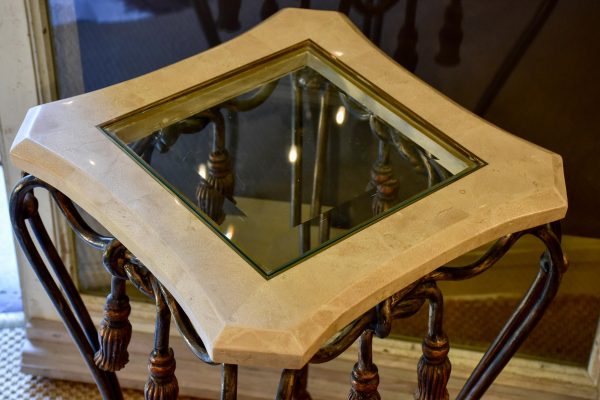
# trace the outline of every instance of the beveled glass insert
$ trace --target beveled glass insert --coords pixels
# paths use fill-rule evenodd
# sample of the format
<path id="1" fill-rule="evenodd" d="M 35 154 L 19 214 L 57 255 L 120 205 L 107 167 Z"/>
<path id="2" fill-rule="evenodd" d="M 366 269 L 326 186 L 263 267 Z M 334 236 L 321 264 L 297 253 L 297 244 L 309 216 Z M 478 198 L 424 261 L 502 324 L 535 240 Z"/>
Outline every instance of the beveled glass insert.
<path id="1" fill-rule="evenodd" d="M 273 276 L 318 250 L 417 200 L 482 165 L 481 161 L 335 59 L 328 56 L 312 42 L 307 42 L 140 111 L 111 122 L 102 127 L 114 141 L 125 149 L 229 243 L 265 277 Z"/>

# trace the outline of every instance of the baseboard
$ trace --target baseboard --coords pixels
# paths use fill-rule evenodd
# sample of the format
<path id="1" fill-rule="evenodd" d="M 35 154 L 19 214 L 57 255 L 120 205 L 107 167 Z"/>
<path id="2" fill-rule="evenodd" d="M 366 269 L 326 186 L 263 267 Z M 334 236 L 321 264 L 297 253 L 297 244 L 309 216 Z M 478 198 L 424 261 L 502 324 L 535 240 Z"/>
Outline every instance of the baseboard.
<path id="1" fill-rule="evenodd" d="M 585 369 L 521 359 L 514 359 L 486 394 L 485 399 L 534 399 L 554 400 L 597 399 L 597 389 Z M 27 326 L 27 341 L 23 349 L 22 372 L 59 379 L 91 382 L 91 378 L 62 323 L 55 321 L 32 319 Z M 383 399 L 411 399 L 416 383 L 416 366 L 420 353 L 420 344 L 393 340 L 377 340 L 374 344 L 374 359 L 379 368 L 381 379 L 380 392 Z M 176 355 L 177 363 L 176 373 L 181 389 L 181 394 L 208 399 L 217 399 L 220 382 L 220 367 L 203 364 L 188 350 L 179 336 L 173 335 L 171 343 Z M 349 374 L 356 360 L 356 349 L 352 348 L 330 363 L 310 366 L 309 390 L 315 400 L 346 399 L 349 387 Z M 280 370 L 264 368 L 240 367 L 238 398 L 250 400 L 274 399 L 279 378 Z M 142 389 L 147 377 L 147 357 L 152 345 L 152 335 L 144 332 L 134 332 L 130 349 L 130 364 L 117 374 L 123 387 Z M 449 386 L 451 398 L 455 396 L 481 355 L 476 352 L 457 349 L 452 349 L 450 355 L 453 368 Z"/>

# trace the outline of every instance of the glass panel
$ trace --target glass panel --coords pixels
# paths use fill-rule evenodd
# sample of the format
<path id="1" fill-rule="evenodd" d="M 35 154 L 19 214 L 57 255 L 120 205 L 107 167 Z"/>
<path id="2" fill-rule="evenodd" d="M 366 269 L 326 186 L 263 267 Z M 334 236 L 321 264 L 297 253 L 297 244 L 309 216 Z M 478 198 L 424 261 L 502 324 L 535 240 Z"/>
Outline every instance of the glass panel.
<path id="1" fill-rule="evenodd" d="M 400 107 L 391 110 L 383 94 L 338 66 L 319 56 L 312 45 L 298 47 L 227 76 L 210 86 L 202 87 L 109 124 L 104 128 L 118 143 L 137 155 L 136 159 L 186 203 L 265 276 L 271 276 L 326 245 L 375 221 L 480 166 L 482 162 L 442 136 Z"/>

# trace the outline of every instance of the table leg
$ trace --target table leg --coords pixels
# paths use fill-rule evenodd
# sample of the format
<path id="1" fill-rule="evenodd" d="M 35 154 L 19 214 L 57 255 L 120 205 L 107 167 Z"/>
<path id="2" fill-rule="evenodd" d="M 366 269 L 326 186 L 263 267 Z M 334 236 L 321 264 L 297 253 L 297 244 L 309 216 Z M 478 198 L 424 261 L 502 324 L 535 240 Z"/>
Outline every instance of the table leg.
<path id="1" fill-rule="evenodd" d="M 277 392 L 276 400 L 293 400 L 294 388 L 296 383 L 297 377 L 299 370 L 288 369 L 284 369 L 282 372 Z"/>
<path id="2" fill-rule="evenodd" d="M 221 391 L 220 400 L 235 400 L 237 397 L 237 388 L 238 366 L 234 364 L 222 364 L 221 387 Z"/>
<path id="3" fill-rule="evenodd" d="M 307 390 L 308 380 L 308 375 L 309 365 L 307 364 L 298 372 L 296 380 L 296 384 L 294 389 L 293 400 L 310 400 L 312 399 L 310 395 Z"/>
<path id="4" fill-rule="evenodd" d="M 480 399 L 539 321 L 557 292 L 561 278 L 567 267 L 560 244 L 560 232 L 557 225 L 540 227 L 529 232 L 538 237 L 546 246 L 546 250 L 540 261 L 540 270 L 529 290 L 477 366 L 457 397 L 458 400 Z"/>
<path id="5" fill-rule="evenodd" d="M 38 211 L 38 203 L 33 192 L 33 188 L 45 188 L 49 190 L 53 189 L 40 180 L 33 176 L 25 176 L 13 190 L 10 201 L 10 210 L 11 220 L 15 236 L 30 264 L 48 295 L 74 341 L 93 377 L 103 398 L 107 400 L 121 400 L 122 396 L 119 384 L 115 374 L 98 368 L 94 362 L 94 355 L 99 349 L 99 343 L 96 329 L 84 304 L 43 224 Z M 41 256 L 31 235 L 26 222 L 35 236 L 46 258 L 48 265 Z M 53 270 L 56 281 L 50 272 L 48 266 Z"/>

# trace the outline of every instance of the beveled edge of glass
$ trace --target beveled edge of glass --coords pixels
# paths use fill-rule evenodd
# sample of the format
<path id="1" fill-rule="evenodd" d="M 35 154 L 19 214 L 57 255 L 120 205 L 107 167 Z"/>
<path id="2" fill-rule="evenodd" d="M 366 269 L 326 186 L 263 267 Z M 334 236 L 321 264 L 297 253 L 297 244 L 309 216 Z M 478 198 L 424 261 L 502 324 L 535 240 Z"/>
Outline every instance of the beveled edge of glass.
<path id="1" fill-rule="evenodd" d="M 201 83 L 98 125 L 96 127 L 151 175 L 160 184 L 204 222 L 220 239 L 224 241 L 265 279 L 270 279 L 335 244 L 428 195 L 485 166 L 487 163 L 419 116 L 407 107 L 311 40 L 307 39 L 272 54 L 220 75 Z M 465 168 L 446 179 L 392 207 L 388 210 L 354 227 L 347 232 L 303 253 L 299 256 L 268 273 L 243 250 L 225 236 L 210 218 L 159 174 L 136 154 L 126 143 L 139 139 L 139 132 L 153 132 L 195 114 L 200 110 L 207 109 L 231 98 L 247 93 L 268 82 L 279 78 L 307 65 L 341 88 L 346 89 L 348 85 L 338 84 L 346 80 L 366 94 L 377 104 L 381 103 L 377 110 L 385 110 L 405 121 L 409 127 L 418 130 L 420 137 L 426 138 L 438 148 L 465 162 Z M 170 108 L 175 108 L 188 100 L 200 90 L 216 90 L 217 94 L 210 97 L 213 101 L 199 107 L 196 101 L 193 112 L 181 112 L 170 118 L 157 118 Z M 247 79 L 259 70 L 268 71 L 259 82 L 252 80 L 250 85 Z M 420 146 L 420 140 L 401 132 Z M 133 117 L 136 130 L 128 131 Z M 139 122 L 143 122 L 147 129 L 139 129 Z M 125 130 L 124 137 L 114 131 Z M 230 86 L 237 86 L 234 91 Z M 240 86 L 240 82 L 246 83 Z"/>

